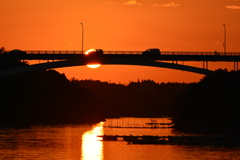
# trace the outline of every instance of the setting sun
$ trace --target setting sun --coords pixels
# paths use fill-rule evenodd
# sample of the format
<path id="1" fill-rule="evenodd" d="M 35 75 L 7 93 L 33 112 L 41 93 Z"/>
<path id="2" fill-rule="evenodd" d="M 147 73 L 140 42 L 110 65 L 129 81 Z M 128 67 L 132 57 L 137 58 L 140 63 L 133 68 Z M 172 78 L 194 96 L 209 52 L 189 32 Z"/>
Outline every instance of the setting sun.
<path id="1" fill-rule="evenodd" d="M 87 55 L 91 52 L 97 51 L 94 49 L 90 49 L 88 50 L 83 54 Z"/>
<path id="2" fill-rule="evenodd" d="M 101 64 L 90 64 L 85 66 L 88 66 L 86 67 L 93 68 L 97 68 L 101 66 Z M 93 52 L 97 51 L 94 49 L 90 49 L 88 50 L 83 54 L 87 55 L 92 52 Z"/>

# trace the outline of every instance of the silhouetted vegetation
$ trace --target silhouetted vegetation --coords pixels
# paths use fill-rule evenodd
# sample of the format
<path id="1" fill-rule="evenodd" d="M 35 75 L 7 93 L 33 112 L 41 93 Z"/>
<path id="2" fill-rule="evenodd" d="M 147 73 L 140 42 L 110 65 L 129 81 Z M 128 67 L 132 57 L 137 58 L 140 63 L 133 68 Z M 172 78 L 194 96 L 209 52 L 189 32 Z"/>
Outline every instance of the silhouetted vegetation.
<path id="1" fill-rule="evenodd" d="M 126 86 L 121 84 L 117 84 L 92 80 L 81 80 L 73 79 L 69 81 L 64 74 L 61 74 L 54 70 L 41 70 L 5 78 L 0 78 L 0 102 L 1 106 L 0 119 L 0 125 L 39 124 L 66 124 L 95 123 L 101 121 L 102 117 L 106 118 L 126 116 L 147 117 L 172 116 L 172 119 L 175 124 L 175 129 L 186 132 L 203 133 L 221 133 L 230 134 L 228 133 L 240 134 L 240 120 L 238 110 L 238 92 L 240 88 L 240 71 L 229 71 L 220 69 L 204 77 L 197 83 L 186 84 L 184 83 L 157 83 L 151 80 L 144 80 L 136 82 L 131 82 Z M 28 65 L 26 61 L 12 60 L 0 60 L 0 70 L 5 70 L 11 68 Z M 10 52 L 6 52 L 4 48 L 1 48 L 1 54 L 26 54 L 17 50 Z"/>
<path id="2" fill-rule="evenodd" d="M 12 60 L 0 59 L 0 71 L 13 68 L 24 66 L 28 65 L 27 61 L 17 60 Z M 0 54 L 4 54 L 15 55 L 17 55 L 15 56 L 24 54 L 26 53 L 20 50 L 13 50 L 9 52 L 5 51 L 5 49 L 3 46 L 0 50 Z"/>
<path id="3" fill-rule="evenodd" d="M 115 117 L 127 116 L 144 117 L 170 116 L 170 106 L 177 95 L 185 91 L 186 84 L 182 83 L 164 83 L 158 84 L 151 80 L 144 80 L 136 82 L 130 82 L 128 86 L 123 85 L 121 84 L 117 84 L 92 80 L 80 80 L 72 79 L 72 82 L 74 82 L 85 88 L 90 90 L 94 92 L 96 96 L 100 101 L 102 105 L 103 116 L 108 118 Z"/>
<path id="4" fill-rule="evenodd" d="M 64 74 L 61 74 L 54 70 L 42 70 L 0 79 L 0 103 L 1 107 L 0 118 L 0 126 L 7 125 L 46 124 L 70 124 L 93 123 L 99 122 L 102 119 L 100 106 L 98 101 L 91 91 L 83 88 L 67 79 Z M 0 70 L 3 70 L 20 66 L 29 65 L 25 62 L 10 60 L 0 62 Z M 7 55 L 12 53 L 3 53 Z"/>
<path id="5" fill-rule="evenodd" d="M 179 96 L 177 98 L 172 106 L 173 108 L 173 121 L 175 124 L 175 129 L 186 132 L 208 133 L 229 134 L 240 134 L 239 102 L 239 94 L 238 94 L 240 87 L 240 71 L 233 71 L 229 72 L 226 70 L 222 70 L 220 69 L 211 74 L 204 77 L 197 83 L 192 83 L 187 86 L 187 91 Z"/>

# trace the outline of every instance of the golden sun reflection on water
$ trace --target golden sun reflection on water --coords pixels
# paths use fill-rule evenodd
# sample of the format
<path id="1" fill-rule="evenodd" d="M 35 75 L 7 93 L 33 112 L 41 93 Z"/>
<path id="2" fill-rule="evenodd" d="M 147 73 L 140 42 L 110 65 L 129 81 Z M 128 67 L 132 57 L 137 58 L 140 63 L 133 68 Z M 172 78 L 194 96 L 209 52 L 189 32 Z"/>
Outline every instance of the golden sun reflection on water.
<path id="1" fill-rule="evenodd" d="M 82 135 L 82 160 L 103 160 L 103 142 L 96 136 L 99 135 L 103 135 L 103 128 L 104 122 L 101 122 L 91 130 L 86 132 Z"/>

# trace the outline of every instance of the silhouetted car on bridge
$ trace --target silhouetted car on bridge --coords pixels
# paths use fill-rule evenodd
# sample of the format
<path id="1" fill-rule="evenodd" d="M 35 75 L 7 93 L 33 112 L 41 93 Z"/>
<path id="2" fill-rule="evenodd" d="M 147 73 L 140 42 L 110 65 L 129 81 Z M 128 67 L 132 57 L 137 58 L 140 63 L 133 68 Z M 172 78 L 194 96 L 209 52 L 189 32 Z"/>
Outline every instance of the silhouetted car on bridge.
<path id="1" fill-rule="evenodd" d="M 103 55 L 103 50 L 101 49 L 95 49 L 91 51 L 87 54 L 93 56 Z"/>
<path id="2" fill-rule="evenodd" d="M 101 55 L 103 55 L 103 50 L 101 49 L 96 49 L 96 54 Z"/>
<path id="3" fill-rule="evenodd" d="M 102 54 L 103 56 L 103 50 L 101 49 L 92 49 L 86 52 L 86 57 L 89 62 L 90 65 L 90 63 L 101 64 Z"/>
<path id="4" fill-rule="evenodd" d="M 161 53 L 159 49 L 157 48 L 150 48 L 152 49 L 147 49 L 147 50 L 142 52 L 142 55 L 160 55 Z"/>

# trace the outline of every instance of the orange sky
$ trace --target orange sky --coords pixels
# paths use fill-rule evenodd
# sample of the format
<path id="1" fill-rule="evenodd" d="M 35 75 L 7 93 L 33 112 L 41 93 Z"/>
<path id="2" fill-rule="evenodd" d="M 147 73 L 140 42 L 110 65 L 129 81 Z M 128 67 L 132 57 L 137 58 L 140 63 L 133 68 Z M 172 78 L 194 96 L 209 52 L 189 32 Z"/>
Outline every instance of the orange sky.
<path id="1" fill-rule="evenodd" d="M 0 3 L 1 8 L 0 13 L 1 17 L 0 26 L 0 31 L 1 35 L 0 42 L 0 47 L 4 47 L 8 50 L 16 49 L 27 50 L 82 50 L 82 27 L 80 23 L 83 23 L 84 29 L 84 50 L 92 48 L 100 48 L 107 51 L 111 50 L 140 51 L 150 48 L 159 48 L 163 51 L 223 51 L 223 24 L 226 24 L 227 32 L 227 51 L 240 52 L 240 0 L 180 0 L 176 1 L 172 0 L 1 0 Z M 97 69 L 90 69 L 84 66 L 78 67 L 72 67 L 57 69 L 60 73 L 65 73 L 68 78 L 75 77 L 79 79 L 93 79 L 127 84 L 130 81 L 136 81 L 139 79 L 152 79 L 158 82 L 190 82 L 197 81 L 203 76 L 197 74 L 167 69 L 138 66 L 109 66 L 105 65 Z M 219 63 L 209 62 L 209 69 L 226 68 L 233 69 L 233 63 Z M 202 63 L 190 63 L 184 62 L 187 64 L 201 67 Z"/>

